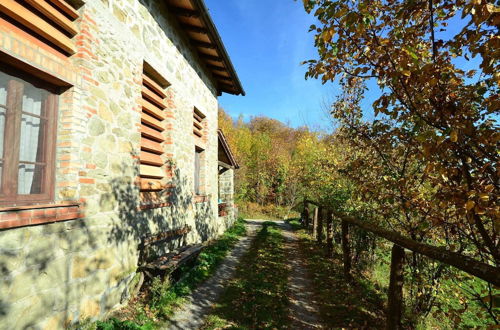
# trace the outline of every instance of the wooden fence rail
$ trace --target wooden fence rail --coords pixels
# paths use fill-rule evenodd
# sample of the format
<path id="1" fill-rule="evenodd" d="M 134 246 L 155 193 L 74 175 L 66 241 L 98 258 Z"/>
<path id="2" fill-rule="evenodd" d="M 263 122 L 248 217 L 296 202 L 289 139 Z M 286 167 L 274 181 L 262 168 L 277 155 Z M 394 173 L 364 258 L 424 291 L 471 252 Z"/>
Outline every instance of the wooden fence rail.
<path id="1" fill-rule="evenodd" d="M 344 267 L 344 273 L 347 280 L 351 280 L 351 262 L 349 236 L 349 225 L 354 225 L 394 243 L 391 254 L 391 268 L 389 289 L 388 294 L 387 329 L 401 329 L 402 296 L 404 255 L 404 249 L 407 249 L 456 268 L 500 287 L 500 268 L 480 262 L 470 257 L 438 247 L 416 241 L 403 236 L 398 233 L 382 228 L 375 224 L 354 218 L 324 207 L 311 200 L 304 200 L 304 210 L 303 217 L 304 223 L 308 228 L 309 218 L 308 204 L 315 205 L 313 221 L 313 236 L 318 242 L 322 242 L 323 230 L 323 221 L 326 220 L 327 232 L 326 238 L 327 246 L 330 252 L 333 237 L 332 230 L 333 226 L 332 219 L 336 218 L 341 220 L 341 231 L 342 251 Z"/>

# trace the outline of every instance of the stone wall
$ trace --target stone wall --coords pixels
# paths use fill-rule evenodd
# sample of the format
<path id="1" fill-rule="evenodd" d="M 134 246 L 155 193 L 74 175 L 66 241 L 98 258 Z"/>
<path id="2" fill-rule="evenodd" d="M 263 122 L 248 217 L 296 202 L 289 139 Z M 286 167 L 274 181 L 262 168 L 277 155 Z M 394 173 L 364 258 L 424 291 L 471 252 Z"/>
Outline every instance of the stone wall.
<path id="1" fill-rule="evenodd" d="M 223 217 L 225 222 L 231 225 L 236 220 L 237 214 L 235 207 L 234 200 L 234 169 L 230 169 L 219 175 L 219 198 L 220 202 L 225 203 L 226 207 L 227 215 Z"/>
<path id="2" fill-rule="evenodd" d="M 188 243 L 210 239 L 222 233 L 228 223 L 217 218 L 217 104 L 215 87 L 200 64 L 199 60 L 166 11 L 161 1 L 147 0 L 87 0 L 80 10 L 81 18 L 78 23 L 80 30 L 77 40 L 78 53 L 54 66 L 54 75 L 65 74 L 73 86 L 61 93 L 59 110 L 56 175 L 56 202 L 79 206 L 78 219 L 45 224 L 0 230 L 0 329 L 35 328 L 56 329 L 85 318 L 103 318 L 112 310 L 127 302 L 130 289 L 136 282 L 138 247 L 141 238 L 159 232 L 188 225 L 193 228 L 186 238 Z M 172 167 L 172 186 L 164 194 L 167 208 L 139 209 L 139 191 L 134 183 L 138 174 L 141 80 L 144 60 L 171 84 L 169 90 L 166 152 Z M 203 177 L 205 198 L 193 196 L 194 150 L 196 141 L 192 133 L 193 107 L 205 114 L 206 136 L 202 142 L 205 149 Z M 15 52 L 3 42 L 11 31 L 0 26 L 0 50 L 7 52 L 34 66 L 48 70 L 42 62 L 34 63 L 38 57 L 28 58 L 25 52 Z M 8 36 L 28 45 L 30 41 L 21 34 Z M 33 210 L 28 224 L 35 224 Z"/>

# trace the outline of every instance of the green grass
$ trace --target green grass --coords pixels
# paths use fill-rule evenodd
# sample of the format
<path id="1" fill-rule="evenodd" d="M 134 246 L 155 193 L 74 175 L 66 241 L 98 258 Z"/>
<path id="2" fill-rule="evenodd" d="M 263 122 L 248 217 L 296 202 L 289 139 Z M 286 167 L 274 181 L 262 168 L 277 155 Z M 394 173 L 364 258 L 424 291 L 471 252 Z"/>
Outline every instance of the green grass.
<path id="1" fill-rule="evenodd" d="M 284 329 L 289 327 L 288 308 L 289 302 L 286 294 L 287 288 L 288 269 L 286 265 L 286 257 L 284 249 L 284 240 L 279 229 L 271 222 L 265 222 L 262 229 L 253 242 L 248 252 L 241 260 L 234 278 L 228 283 L 225 291 L 206 320 L 203 329 Z"/>
<path id="2" fill-rule="evenodd" d="M 149 294 L 144 297 L 144 299 L 135 302 L 133 306 L 129 306 L 122 311 L 116 314 L 121 317 L 95 322 L 90 329 L 103 330 L 119 329 L 128 330 L 148 330 L 158 328 L 170 316 L 174 313 L 175 309 L 181 305 L 186 297 L 197 287 L 214 273 L 219 265 L 227 254 L 238 241 L 240 237 L 246 234 L 244 222 L 240 217 L 235 224 L 220 237 L 202 251 L 199 256 L 194 267 L 180 269 L 184 274 L 180 281 L 172 285 L 168 278 L 164 279 L 156 278 L 152 283 L 149 289 Z"/>
<path id="3" fill-rule="evenodd" d="M 299 230 L 303 228 L 303 227 L 300 222 L 300 218 L 293 218 L 291 219 L 287 219 L 286 222 L 291 226 L 294 231 Z"/>
<path id="4" fill-rule="evenodd" d="M 306 256 L 306 266 L 312 278 L 315 297 L 318 303 L 320 316 L 328 329 L 339 328 L 384 328 L 385 323 L 384 306 L 384 295 L 375 288 L 368 280 L 362 279 L 361 274 L 355 274 L 353 283 L 348 283 L 344 277 L 341 255 L 337 254 L 330 258 L 327 256 L 325 247 L 319 245 L 304 231 L 300 231 L 299 235 L 300 239 L 299 244 L 301 253 Z"/>

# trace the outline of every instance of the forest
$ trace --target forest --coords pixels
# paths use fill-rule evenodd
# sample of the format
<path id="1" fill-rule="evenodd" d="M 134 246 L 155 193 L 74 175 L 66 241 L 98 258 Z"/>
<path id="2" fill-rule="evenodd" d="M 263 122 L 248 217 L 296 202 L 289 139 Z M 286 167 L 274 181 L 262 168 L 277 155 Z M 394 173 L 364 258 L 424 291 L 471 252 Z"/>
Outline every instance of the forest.
<path id="1" fill-rule="evenodd" d="M 219 126 L 225 133 L 241 166 L 236 173 L 236 199 L 241 214 L 247 217 L 293 218 L 303 211 L 303 199 L 309 199 L 342 213 L 398 233 L 415 241 L 437 246 L 495 267 L 500 265 L 500 225 L 498 149 L 500 138 L 498 120 L 500 80 L 500 41 L 498 28 L 500 17 L 499 7 L 486 1 L 348 1 L 304 0 L 304 8 L 319 21 L 309 29 L 315 36 L 318 59 L 303 61 L 307 69 L 306 78 L 336 82 L 342 90 L 326 110 L 332 118 L 332 129 L 320 131 L 305 127 L 294 127 L 263 116 L 233 119 L 223 109 L 219 109 Z M 407 252 L 405 267 L 405 325 L 413 327 L 485 328 L 499 324 L 500 290 L 491 284 L 451 267 L 415 253 Z M 387 242 L 363 230 L 352 230 L 353 258 L 359 271 L 384 291 L 386 287 L 390 253 Z M 363 108 L 362 102 L 374 81 L 379 94 L 369 109 Z"/>

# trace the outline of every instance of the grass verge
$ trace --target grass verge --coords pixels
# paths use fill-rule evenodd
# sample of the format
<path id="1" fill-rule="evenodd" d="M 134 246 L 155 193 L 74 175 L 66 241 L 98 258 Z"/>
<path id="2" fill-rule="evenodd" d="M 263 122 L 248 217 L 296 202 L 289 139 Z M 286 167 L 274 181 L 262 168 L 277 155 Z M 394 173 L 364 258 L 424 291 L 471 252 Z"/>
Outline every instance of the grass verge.
<path id="1" fill-rule="evenodd" d="M 302 229 L 303 227 L 300 221 L 300 218 L 293 218 L 285 220 L 292 228 L 295 231 Z"/>
<path id="2" fill-rule="evenodd" d="M 210 244 L 201 252 L 194 267 L 181 269 L 184 274 L 182 278 L 174 284 L 171 284 L 168 278 L 164 279 L 156 278 L 146 292 L 133 301 L 126 307 L 114 314 L 115 316 L 105 321 L 97 321 L 84 329 L 109 330 L 115 329 L 134 330 L 148 330 L 158 328 L 183 302 L 185 297 L 189 295 L 194 289 L 211 276 L 228 253 L 246 232 L 243 219 L 239 218 L 234 225 L 224 233 L 221 237 Z"/>
<path id="3" fill-rule="evenodd" d="M 352 283 L 347 282 L 343 274 L 342 255 L 334 255 L 333 258 L 328 258 L 325 247 L 318 244 L 302 229 L 299 233 L 299 241 L 300 251 L 304 254 L 307 268 L 312 278 L 315 296 L 318 303 L 320 316 L 328 329 L 339 328 L 385 328 L 385 316 L 383 312 L 384 296 L 367 280 L 361 279 L 361 274 L 356 274 Z"/>
<path id="4" fill-rule="evenodd" d="M 225 291 L 206 320 L 203 329 L 283 329 L 289 327 L 288 308 L 289 302 L 286 294 L 287 286 L 288 271 L 284 247 L 284 240 L 279 229 L 271 222 L 265 222 L 262 229 L 253 242 L 248 252 L 241 260 L 234 278 L 229 282 Z"/>

